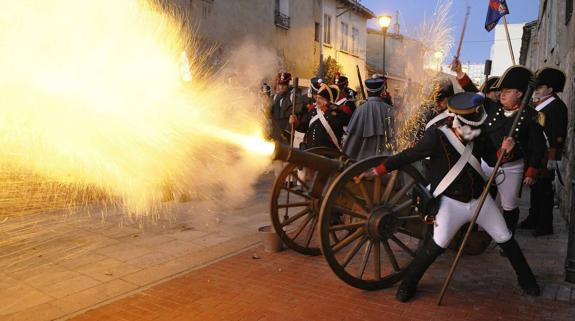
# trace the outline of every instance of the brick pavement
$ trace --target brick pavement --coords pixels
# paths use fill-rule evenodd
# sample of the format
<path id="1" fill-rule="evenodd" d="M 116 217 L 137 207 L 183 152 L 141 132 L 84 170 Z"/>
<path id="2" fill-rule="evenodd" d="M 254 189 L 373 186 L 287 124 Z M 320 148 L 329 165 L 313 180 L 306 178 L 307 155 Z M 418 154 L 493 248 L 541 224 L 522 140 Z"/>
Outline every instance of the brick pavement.
<path id="1" fill-rule="evenodd" d="M 55 212 L 15 217 L 0 222 L 0 321 L 32 320 L 40 321 L 64 318 L 89 308 L 146 288 L 185 272 L 249 247 L 258 242 L 257 227 L 268 223 L 268 193 L 271 176 L 267 176 L 258 185 L 254 197 L 241 204 L 218 204 L 209 200 L 196 200 L 187 203 L 173 202 L 164 203 L 165 211 L 163 215 L 151 218 L 131 218 L 119 210 L 104 210 L 84 207 L 68 212 Z"/>
<path id="2" fill-rule="evenodd" d="M 561 219 L 556 219 L 557 234 L 550 237 L 535 239 L 525 231 L 518 232 L 518 239 L 543 288 L 543 297 L 535 298 L 523 295 L 516 283 L 514 274 L 507 260 L 499 255 L 497 248 L 490 247 L 483 255 L 463 258 L 442 306 L 435 305 L 438 294 L 453 258 L 454 252 L 447 252 L 431 267 L 421 282 L 420 291 L 415 300 L 407 304 L 397 303 L 394 298 L 396 287 L 385 290 L 370 292 L 353 289 L 335 277 L 321 257 L 306 257 L 290 251 L 268 254 L 258 247 L 112 303 L 92 310 L 76 317 L 75 321 L 119 320 L 343 320 L 448 320 L 453 321 L 490 320 L 575 320 L 575 286 L 562 281 L 564 256 L 566 248 L 566 232 Z M 261 258 L 253 259 L 254 253 Z"/>

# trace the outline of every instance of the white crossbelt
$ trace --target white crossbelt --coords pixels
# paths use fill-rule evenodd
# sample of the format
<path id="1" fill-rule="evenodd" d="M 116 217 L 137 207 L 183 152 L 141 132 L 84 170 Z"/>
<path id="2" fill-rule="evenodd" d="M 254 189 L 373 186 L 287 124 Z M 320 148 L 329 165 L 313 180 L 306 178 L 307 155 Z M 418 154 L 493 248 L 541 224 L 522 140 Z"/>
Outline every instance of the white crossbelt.
<path id="1" fill-rule="evenodd" d="M 335 105 L 341 106 L 342 104 L 348 100 L 345 96 L 344 98 L 340 99 L 340 100 L 335 102 Z"/>
<path id="2" fill-rule="evenodd" d="M 555 100 L 555 97 L 550 97 L 550 98 L 546 100 L 542 103 L 535 107 L 537 108 L 535 108 L 539 113 L 553 101 Z M 548 136 L 546 134 L 544 130 L 542 130 L 542 131 L 544 135 L 547 148 L 550 148 Z"/>
<path id="3" fill-rule="evenodd" d="M 459 140 L 451 130 L 445 126 L 439 128 L 445 135 L 450 143 L 457 151 L 461 156 L 455 164 L 437 186 L 433 193 L 434 197 L 441 195 L 455 180 L 464 168 L 467 163 L 468 163 L 480 174 L 482 178 L 486 179 L 485 175 L 482 170 L 479 162 L 476 157 L 472 154 L 473 148 L 473 141 L 465 145 Z"/>
<path id="4" fill-rule="evenodd" d="M 441 113 L 437 115 L 428 122 L 425 127 L 425 130 L 429 129 L 432 126 L 438 122 L 450 116 L 450 114 L 447 109 Z"/>
<path id="5" fill-rule="evenodd" d="M 336 136 L 332 128 L 327 121 L 323 112 L 320 108 L 316 107 L 316 111 L 317 113 L 310 121 L 309 125 L 311 126 L 311 124 L 318 120 L 320 121 L 328 134 L 329 135 L 332 142 L 337 148 L 337 149 L 341 151 L 341 148 Z"/>
<path id="6" fill-rule="evenodd" d="M 546 107 L 553 101 L 555 100 L 555 97 L 551 97 L 549 98 L 540 104 L 535 107 L 537 108 L 535 108 L 538 112 L 542 110 Z"/>

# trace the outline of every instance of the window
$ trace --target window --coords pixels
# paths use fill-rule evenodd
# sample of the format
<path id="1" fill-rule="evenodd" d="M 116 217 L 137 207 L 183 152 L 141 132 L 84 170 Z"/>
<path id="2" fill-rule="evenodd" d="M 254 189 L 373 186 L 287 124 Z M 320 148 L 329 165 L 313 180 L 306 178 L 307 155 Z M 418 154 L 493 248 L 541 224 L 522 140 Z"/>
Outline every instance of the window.
<path id="1" fill-rule="evenodd" d="M 325 15 L 324 18 L 324 43 L 327 44 L 331 44 L 331 16 L 327 15 Z"/>
<path id="2" fill-rule="evenodd" d="M 276 0 L 275 3 L 275 22 L 276 26 L 286 29 L 289 29 L 290 25 L 289 8 L 289 0 Z"/>
<path id="3" fill-rule="evenodd" d="M 276 5 L 276 11 L 286 16 L 289 16 L 289 0 L 277 0 L 275 1 Z"/>
<path id="4" fill-rule="evenodd" d="M 314 35 L 314 39 L 317 43 L 318 42 L 320 41 L 319 37 L 320 39 L 320 23 L 316 22 L 315 23 Z"/>
<path id="5" fill-rule="evenodd" d="M 348 24 L 344 22 L 341 22 L 340 43 L 340 50 L 345 51 L 349 51 L 348 43 L 349 35 L 349 31 Z"/>
<path id="6" fill-rule="evenodd" d="M 573 12 L 573 8 L 574 0 L 566 0 L 565 19 L 565 24 L 568 25 L 571 19 Z"/>
<path id="7" fill-rule="evenodd" d="M 201 2 L 202 12 L 202 16 L 203 18 L 207 18 L 210 14 L 213 6 L 213 1 L 215 0 L 202 0 Z"/>
<path id="8" fill-rule="evenodd" d="M 351 53 L 355 55 L 359 55 L 359 31 L 356 27 L 352 28 L 352 44 Z"/>

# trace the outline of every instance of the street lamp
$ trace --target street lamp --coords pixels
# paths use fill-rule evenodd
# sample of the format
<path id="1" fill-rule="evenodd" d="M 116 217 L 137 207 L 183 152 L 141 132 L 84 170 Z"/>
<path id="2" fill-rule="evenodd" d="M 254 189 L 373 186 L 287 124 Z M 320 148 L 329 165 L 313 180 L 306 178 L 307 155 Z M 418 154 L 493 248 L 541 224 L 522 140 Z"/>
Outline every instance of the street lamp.
<path id="1" fill-rule="evenodd" d="M 383 59 L 382 70 L 382 74 L 385 75 L 386 49 L 386 36 L 387 30 L 391 23 L 392 18 L 393 17 L 385 15 L 387 16 L 379 16 L 378 18 L 378 22 L 381 28 L 382 28 L 383 38 Z"/>
<path id="2" fill-rule="evenodd" d="M 441 64 L 443 60 L 443 52 L 441 51 L 437 51 L 434 53 L 434 57 L 437 61 L 438 68 L 438 71 L 441 71 Z"/>

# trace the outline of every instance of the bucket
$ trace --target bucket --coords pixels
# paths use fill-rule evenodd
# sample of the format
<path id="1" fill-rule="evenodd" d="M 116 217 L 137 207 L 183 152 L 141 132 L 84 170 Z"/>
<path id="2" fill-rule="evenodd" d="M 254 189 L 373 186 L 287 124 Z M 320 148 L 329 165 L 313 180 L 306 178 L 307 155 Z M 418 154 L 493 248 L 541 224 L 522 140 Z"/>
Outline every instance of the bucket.
<path id="1" fill-rule="evenodd" d="M 271 225 L 267 225 L 259 228 L 258 229 L 265 252 L 273 253 L 281 251 L 283 247 L 283 243 Z"/>

